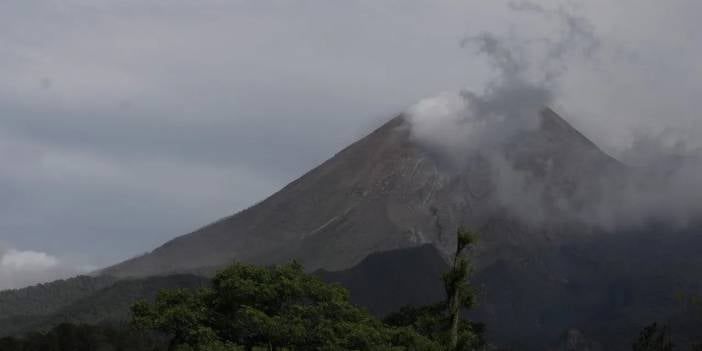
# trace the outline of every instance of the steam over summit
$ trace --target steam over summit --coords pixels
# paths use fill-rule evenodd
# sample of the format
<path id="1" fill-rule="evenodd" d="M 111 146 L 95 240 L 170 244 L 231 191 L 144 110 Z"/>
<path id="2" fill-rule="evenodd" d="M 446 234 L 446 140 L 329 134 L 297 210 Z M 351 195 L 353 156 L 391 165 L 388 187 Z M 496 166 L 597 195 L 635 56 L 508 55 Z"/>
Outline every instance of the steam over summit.
<path id="1" fill-rule="evenodd" d="M 301 259 L 308 268 L 342 269 L 352 266 L 371 253 L 431 243 L 448 255 L 454 239 L 447 231 L 464 223 L 482 229 L 497 218 L 502 218 L 504 223 L 519 222 L 535 226 L 523 228 L 526 232 L 547 226 L 549 222 L 567 222 L 572 208 L 600 189 L 596 187 L 605 174 L 622 170 L 623 166 L 602 152 L 554 112 L 546 107 L 534 111 L 524 130 L 512 129 L 500 139 L 495 135 L 504 132 L 505 117 L 497 116 L 481 119 L 470 119 L 467 97 L 460 95 L 444 95 L 419 102 L 406 113 L 392 120 L 264 201 L 242 212 L 167 243 L 150 254 L 107 269 L 104 273 L 125 276 L 178 272 L 222 265 L 234 259 L 264 264 L 280 262 L 294 258 Z M 495 228 L 486 231 L 486 235 L 505 235 Z"/>

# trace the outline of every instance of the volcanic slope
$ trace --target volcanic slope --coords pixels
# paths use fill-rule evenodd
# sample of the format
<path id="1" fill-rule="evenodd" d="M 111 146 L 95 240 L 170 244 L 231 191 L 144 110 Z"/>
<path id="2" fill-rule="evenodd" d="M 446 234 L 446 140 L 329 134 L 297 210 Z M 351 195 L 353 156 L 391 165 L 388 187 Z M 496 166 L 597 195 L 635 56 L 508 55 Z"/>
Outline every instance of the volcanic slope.
<path id="1" fill-rule="evenodd" d="M 410 122 L 400 115 L 257 205 L 191 233 L 177 238 L 149 253 L 104 270 L 103 274 L 119 277 L 144 276 L 195 271 L 202 268 L 226 265 L 234 260 L 259 264 L 269 264 L 297 258 L 310 270 L 342 270 L 353 266 L 372 253 L 432 243 L 447 257 L 454 244 L 454 231 L 458 225 L 468 225 L 482 233 L 478 256 L 489 258 L 484 264 L 494 260 L 504 248 L 543 242 L 564 231 L 566 224 L 529 226 L 519 215 L 519 208 L 510 208 L 510 201 L 503 198 L 493 161 L 479 152 L 469 152 L 459 165 L 422 145 L 413 138 Z M 540 111 L 540 128 L 521 132 L 503 143 L 499 152 L 517 173 L 540 185 L 543 191 L 538 201 L 545 211 L 559 211 L 550 199 L 575 198 L 583 194 L 591 196 L 597 192 L 589 188 L 604 170 L 617 169 L 621 166 L 550 109 Z M 522 255 L 529 247 L 520 249 Z"/>

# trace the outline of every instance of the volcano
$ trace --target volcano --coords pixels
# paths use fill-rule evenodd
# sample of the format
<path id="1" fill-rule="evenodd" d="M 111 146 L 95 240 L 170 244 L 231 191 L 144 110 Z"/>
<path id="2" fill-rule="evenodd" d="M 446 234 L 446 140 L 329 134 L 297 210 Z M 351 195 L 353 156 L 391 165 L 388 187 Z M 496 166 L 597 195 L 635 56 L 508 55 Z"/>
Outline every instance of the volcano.
<path id="1" fill-rule="evenodd" d="M 519 217 L 510 213 L 508 204 L 500 203 L 500 185 L 494 181 L 497 176 L 486 158 L 478 153 L 467 156 L 465 165 L 458 167 L 414 141 L 410 125 L 402 114 L 260 203 L 246 210 L 171 241 L 150 253 L 106 269 L 104 274 L 120 277 L 143 276 L 184 272 L 225 265 L 235 260 L 259 264 L 272 264 L 294 259 L 300 260 L 309 270 L 338 270 L 352 267 L 372 253 L 432 243 L 446 256 L 455 244 L 454 230 L 461 224 L 481 232 L 481 255 L 494 257 L 493 251 L 521 243 L 538 241 L 536 236 L 546 238 L 552 230 L 540 224 L 537 233 L 519 222 Z M 503 146 L 502 152 L 517 171 L 546 186 L 543 195 L 575 197 L 579 193 L 590 193 L 588 186 L 606 169 L 614 169 L 621 166 L 550 109 L 543 109 L 540 115 L 541 121 L 539 129 L 518 135 Z"/>
<path id="2" fill-rule="evenodd" d="M 323 272 L 323 276 L 346 285 L 356 302 L 365 303 L 373 312 L 386 313 L 400 301 L 425 301 L 440 294 L 438 271 L 444 266 L 455 243 L 455 230 L 464 225 L 480 234 L 472 255 L 475 268 L 473 282 L 480 292 L 479 304 L 472 317 L 487 324 L 489 337 L 495 344 L 540 351 L 568 335 L 593 338 L 608 349 L 626 349 L 641 328 L 652 321 L 677 319 L 678 304 L 674 297 L 681 291 L 693 293 L 702 291 L 699 276 L 702 264 L 696 252 L 702 247 L 699 227 L 675 228 L 654 224 L 641 227 L 615 230 L 586 220 L 610 188 L 624 183 L 633 170 L 609 156 L 550 108 L 535 111 L 536 126 L 517 131 L 488 149 L 468 149 L 451 157 L 417 140 L 409 115 L 401 114 L 257 205 L 171 241 L 149 253 L 105 269 L 99 274 L 121 278 L 209 272 L 235 261 L 267 265 L 297 259 L 310 271 Z M 410 289 L 413 279 L 428 287 L 424 292 L 399 297 Z M 436 254 L 417 254 L 416 248 L 436 250 Z M 402 282 L 406 289 L 390 286 L 390 281 Z"/>

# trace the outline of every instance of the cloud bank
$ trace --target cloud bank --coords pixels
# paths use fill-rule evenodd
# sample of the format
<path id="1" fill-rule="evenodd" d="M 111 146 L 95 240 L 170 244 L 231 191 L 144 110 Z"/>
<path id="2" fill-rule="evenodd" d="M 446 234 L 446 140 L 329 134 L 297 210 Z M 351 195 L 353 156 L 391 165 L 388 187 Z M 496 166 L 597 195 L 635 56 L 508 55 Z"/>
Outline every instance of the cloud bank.
<path id="1" fill-rule="evenodd" d="M 477 155 L 486 160 L 492 174 L 495 196 L 501 204 L 523 219 L 533 223 L 542 223 L 552 218 L 570 218 L 610 230 L 646 225 L 655 222 L 665 222 L 680 227 L 702 220 L 702 194 L 693 190 L 702 186 L 702 166 L 700 149 L 690 149 L 684 136 L 667 130 L 658 134 L 633 134 L 630 144 L 617 149 L 616 156 L 624 163 L 620 170 L 616 165 L 593 163 L 589 167 L 602 167 L 594 173 L 572 174 L 564 181 L 577 183 L 576 189 L 564 194 L 553 192 L 553 176 L 539 167 L 525 168 L 518 165 L 521 161 L 510 157 L 507 144 L 514 143 L 518 135 L 537 131 L 540 127 L 542 109 L 559 104 L 565 94 L 563 84 L 567 78 L 570 65 L 599 63 L 600 56 L 607 56 L 607 43 L 598 37 L 593 26 L 588 20 L 561 7 L 551 10 L 533 3 L 510 3 L 512 11 L 532 15 L 542 21 L 556 23 L 554 29 L 544 31 L 541 36 L 528 37 L 515 33 L 503 35 L 487 32 L 464 39 L 463 46 L 475 49 L 478 57 L 484 57 L 495 73 L 480 92 L 464 90 L 459 93 L 444 93 L 421 101 L 407 110 L 414 140 L 445 156 L 460 167 L 476 167 L 468 162 Z M 524 143 L 515 146 L 525 150 L 535 146 Z M 554 162 L 550 159 L 538 162 Z M 602 159 L 609 157 L 602 153 Z"/>
<path id="2" fill-rule="evenodd" d="M 79 273 L 80 271 L 67 265 L 57 258 L 46 253 L 33 251 L 24 251 L 11 248 L 4 248 L 0 247 L 0 290 L 15 289 L 47 281 L 68 277 Z"/>
<path id="3" fill-rule="evenodd" d="M 413 128 L 413 135 L 419 142 L 442 148 L 444 152 L 454 150 L 463 153 L 471 150 L 488 148 L 502 143 L 520 131 L 533 130 L 539 127 L 541 109 L 554 103 L 559 91 L 559 83 L 567 68 L 568 61 L 573 57 L 592 57 L 599 43 L 590 22 L 563 9 L 547 10 L 534 2 L 509 3 L 509 8 L 516 12 L 526 12 L 555 25 L 551 32 L 547 31 L 534 37 L 524 37 L 514 32 L 503 36 L 490 32 L 484 32 L 461 40 L 462 46 L 475 52 L 476 56 L 484 58 L 494 74 L 479 91 L 463 90 L 457 95 L 445 93 L 435 97 L 422 100 L 408 110 Z"/>

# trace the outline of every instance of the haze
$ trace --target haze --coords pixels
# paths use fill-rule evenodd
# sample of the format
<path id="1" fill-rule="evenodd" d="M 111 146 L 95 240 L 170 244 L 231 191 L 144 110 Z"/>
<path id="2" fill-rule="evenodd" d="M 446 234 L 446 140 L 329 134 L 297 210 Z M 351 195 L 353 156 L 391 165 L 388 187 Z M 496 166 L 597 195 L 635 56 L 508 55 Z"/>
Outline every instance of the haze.
<path id="1" fill-rule="evenodd" d="M 272 1 L 56 1 L 46 2 L 17 0 L 0 3 L 0 158 L 4 162 L 0 176 L 0 289 L 14 288 L 94 269 L 146 251 L 170 239 L 257 202 L 386 120 L 426 97 L 447 91 L 484 91 L 500 72 L 490 59 L 465 42 L 488 32 L 515 47 L 531 43 L 518 62 L 536 62 L 536 81 L 548 83 L 548 102 L 580 130 L 615 157 L 643 164 L 670 152 L 695 154 L 702 131 L 696 99 L 702 92 L 702 71 L 698 62 L 702 46 L 696 39 L 700 1 L 605 1 L 517 3 L 473 1 L 306 1 L 293 3 Z M 565 49 L 553 43 L 584 44 L 553 59 L 551 50 Z M 563 28 L 581 28 L 571 38 Z"/>

